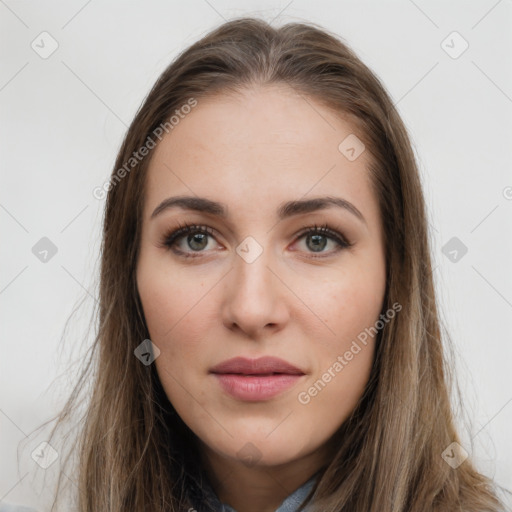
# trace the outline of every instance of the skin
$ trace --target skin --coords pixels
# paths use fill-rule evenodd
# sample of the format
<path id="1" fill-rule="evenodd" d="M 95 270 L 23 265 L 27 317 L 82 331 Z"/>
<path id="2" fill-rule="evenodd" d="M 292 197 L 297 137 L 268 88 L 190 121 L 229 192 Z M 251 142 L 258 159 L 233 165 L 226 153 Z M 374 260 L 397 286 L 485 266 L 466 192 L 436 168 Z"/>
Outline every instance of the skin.
<path id="1" fill-rule="evenodd" d="M 165 136 L 152 155 L 147 176 L 140 255 L 137 264 L 137 284 L 151 339 L 161 352 L 154 364 L 170 402 L 198 439 L 203 465 L 219 498 L 240 512 L 273 512 L 283 500 L 330 460 L 334 452 L 333 435 L 353 410 L 368 380 L 374 353 L 373 337 L 307 404 L 299 403 L 298 394 L 309 389 L 350 347 L 356 336 L 379 320 L 385 293 L 385 256 L 380 213 L 367 170 L 369 151 L 350 162 L 337 148 L 341 141 L 356 130 L 346 121 L 312 99 L 299 95 L 286 86 L 274 85 L 243 90 L 240 95 L 220 95 L 204 99 Z M 296 385 L 271 399 L 257 402 L 241 401 L 225 393 L 209 370 L 213 365 L 236 356 L 255 357 L 273 355 L 289 361 L 306 373 Z M 333 207 L 278 220 L 276 211 L 284 201 L 336 195 L 352 203 L 364 216 L 363 222 L 346 209 Z M 227 204 L 229 218 L 178 208 L 166 209 L 152 219 L 150 214 L 166 197 L 194 194 Z M 208 226 L 215 231 L 203 242 L 182 236 L 176 243 L 178 249 L 198 257 L 185 258 L 162 244 L 166 234 L 185 222 Z M 315 244 L 301 233 L 315 225 L 327 224 L 353 244 L 338 251 L 338 243 L 328 237 L 320 238 L 320 252 L 315 252 Z M 253 237 L 264 251 L 250 264 L 235 251 L 247 236 Z M 258 450 L 251 464 L 244 461 L 239 451 L 250 443 Z"/>

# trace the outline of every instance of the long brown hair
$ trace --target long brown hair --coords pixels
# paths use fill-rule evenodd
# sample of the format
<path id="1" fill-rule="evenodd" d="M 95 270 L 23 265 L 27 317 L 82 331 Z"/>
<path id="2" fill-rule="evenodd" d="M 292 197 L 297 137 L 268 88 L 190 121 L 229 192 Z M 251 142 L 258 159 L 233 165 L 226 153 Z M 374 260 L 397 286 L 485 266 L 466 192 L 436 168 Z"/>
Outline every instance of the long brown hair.
<path id="1" fill-rule="evenodd" d="M 399 302 L 403 309 L 379 332 L 370 380 L 354 411 L 337 431 L 337 452 L 321 473 L 308 503 L 317 512 L 503 511 L 494 482 L 476 470 L 470 458 L 454 469 L 441 456 L 452 443 L 460 443 L 450 402 L 451 371 L 441 334 L 433 282 L 427 218 L 419 175 L 407 131 L 383 85 L 340 38 L 313 24 L 291 23 L 276 29 L 260 19 L 239 18 L 221 25 L 181 53 L 160 76 L 131 123 L 118 154 L 108 187 L 104 219 L 96 338 L 74 390 L 58 418 L 57 427 L 70 417 L 86 384 L 90 384 L 80 424 L 75 473 L 65 474 L 76 481 L 78 512 L 181 511 L 193 506 L 186 492 L 198 479 L 198 472 L 188 460 L 199 461 L 194 436 L 177 414 L 163 391 L 154 364 L 145 366 L 134 355 L 134 349 L 149 337 L 136 285 L 135 272 L 139 249 L 146 174 L 152 153 L 135 161 L 133 155 L 159 134 L 176 110 L 208 96 L 269 84 L 287 84 L 300 94 L 322 104 L 349 121 L 371 155 L 370 174 L 383 221 L 387 271 L 384 311 Z"/>

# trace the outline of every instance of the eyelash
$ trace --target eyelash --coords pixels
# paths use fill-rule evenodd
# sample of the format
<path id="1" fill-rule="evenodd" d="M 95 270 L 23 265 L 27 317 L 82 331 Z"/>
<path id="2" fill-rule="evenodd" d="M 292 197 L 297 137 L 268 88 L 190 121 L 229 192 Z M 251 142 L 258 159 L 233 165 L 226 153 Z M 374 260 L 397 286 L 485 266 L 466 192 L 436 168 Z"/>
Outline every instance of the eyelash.
<path id="1" fill-rule="evenodd" d="M 187 258 L 201 257 L 202 251 L 196 251 L 197 255 L 195 255 L 173 248 L 178 240 L 184 236 L 191 233 L 201 233 L 214 237 L 215 231 L 208 226 L 183 223 L 185 224 L 178 224 L 178 228 L 168 231 L 163 237 L 159 246 L 162 248 L 167 248 L 172 250 L 181 256 Z M 315 224 L 312 226 L 304 226 L 296 239 L 300 239 L 307 235 L 322 235 L 334 241 L 338 244 L 338 248 L 323 256 L 318 256 L 311 252 L 313 258 L 324 258 L 352 246 L 352 243 L 348 242 L 343 236 L 327 224 L 319 226 Z"/>

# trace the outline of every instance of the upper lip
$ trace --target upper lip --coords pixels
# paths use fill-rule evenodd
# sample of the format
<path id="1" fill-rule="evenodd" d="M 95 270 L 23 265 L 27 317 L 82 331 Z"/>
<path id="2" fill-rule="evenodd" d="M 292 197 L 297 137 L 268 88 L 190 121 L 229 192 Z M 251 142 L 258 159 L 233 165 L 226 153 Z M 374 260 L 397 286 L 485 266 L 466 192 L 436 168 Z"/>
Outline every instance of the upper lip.
<path id="1" fill-rule="evenodd" d="M 266 356 L 255 359 L 237 357 L 224 361 L 214 366 L 210 371 L 213 373 L 221 373 L 244 374 L 251 375 L 275 373 L 292 374 L 301 375 L 305 373 L 290 363 L 280 358 L 269 356 Z"/>

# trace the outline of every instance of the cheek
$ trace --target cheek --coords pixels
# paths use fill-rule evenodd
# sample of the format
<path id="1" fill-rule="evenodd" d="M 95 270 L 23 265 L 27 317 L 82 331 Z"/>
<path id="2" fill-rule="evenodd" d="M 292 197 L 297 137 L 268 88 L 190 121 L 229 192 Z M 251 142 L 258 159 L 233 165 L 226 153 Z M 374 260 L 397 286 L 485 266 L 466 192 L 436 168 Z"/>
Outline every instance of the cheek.
<path id="1" fill-rule="evenodd" d="M 373 270 L 367 267 L 361 268 L 355 261 L 352 267 L 348 264 L 341 269 L 333 272 L 330 268 L 328 276 L 317 279 L 313 282 L 309 279 L 303 280 L 300 287 L 295 290 L 304 303 L 310 306 L 309 318 L 319 320 L 310 322 L 311 328 L 315 323 L 316 343 L 320 343 L 325 350 L 344 350 L 344 346 L 350 345 L 350 341 L 366 328 L 374 324 L 378 318 L 382 308 L 385 290 L 385 279 L 384 270 L 377 266 Z"/>
<path id="2" fill-rule="evenodd" d="M 165 258 L 141 259 L 137 275 L 137 283 L 146 321 L 151 338 L 162 350 L 170 346 L 172 341 L 182 339 L 181 333 L 185 331 L 188 345 L 195 345 L 194 340 L 199 339 L 203 324 L 207 321 L 211 314 L 208 310 L 210 301 L 203 300 L 212 286 L 208 279 L 190 272 L 181 271 L 173 265 L 165 264 Z"/>
<path id="3" fill-rule="evenodd" d="M 384 288 L 359 276 L 355 275 L 341 283 L 335 293 L 331 294 L 330 309 L 331 316 L 333 319 L 332 328 L 335 332 L 336 339 L 346 341 L 354 338 L 366 328 L 374 324 L 378 318 L 383 304 Z"/>
<path id="4" fill-rule="evenodd" d="M 157 372 L 168 397 L 180 414 L 186 417 L 201 414 L 201 410 L 190 411 L 194 409 L 187 390 L 193 391 L 195 398 L 200 400 L 202 391 L 195 381 L 199 374 L 197 371 L 204 357 L 204 343 L 214 309 L 209 300 L 203 300 L 212 286 L 209 282 L 199 276 L 193 277 L 190 273 L 180 272 L 175 267 L 163 269 L 157 263 L 142 259 L 137 274 L 137 284 L 151 341 L 160 349 L 160 354 L 155 361 Z"/>
<path id="5" fill-rule="evenodd" d="M 315 339 L 314 366 L 310 377 L 297 392 L 296 399 L 304 413 L 304 425 L 316 428 L 318 417 L 322 418 L 324 432 L 333 432 L 350 415 L 362 395 L 369 378 L 374 356 L 375 338 L 369 334 L 369 328 L 375 325 L 381 311 L 382 297 L 377 295 L 368 287 L 363 286 L 360 280 L 348 279 L 330 287 L 329 293 L 324 294 L 324 300 L 316 302 L 317 307 L 322 310 L 330 330 L 324 329 L 324 334 Z"/>
<path id="6" fill-rule="evenodd" d="M 331 417 L 334 422 L 343 420 L 355 406 L 369 378 L 374 354 L 374 345 L 377 334 L 374 328 L 382 309 L 385 290 L 385 267 L 383 261 L 376 263 L 373 267 L 354 259 L 337 272 L 331 274 L 329 280 L 318 279 L 316 288 L 304 285 L 301 291 L 305 298 L 305 302 L 314 305 L 312 309 L 324 324 L 316 322 L 319 326 L 315 335 L 314 366 L 311 377 L 301 391 L 298 402 L 318 411 L 327 410 L 335 405 L 336 411 Z"/>

